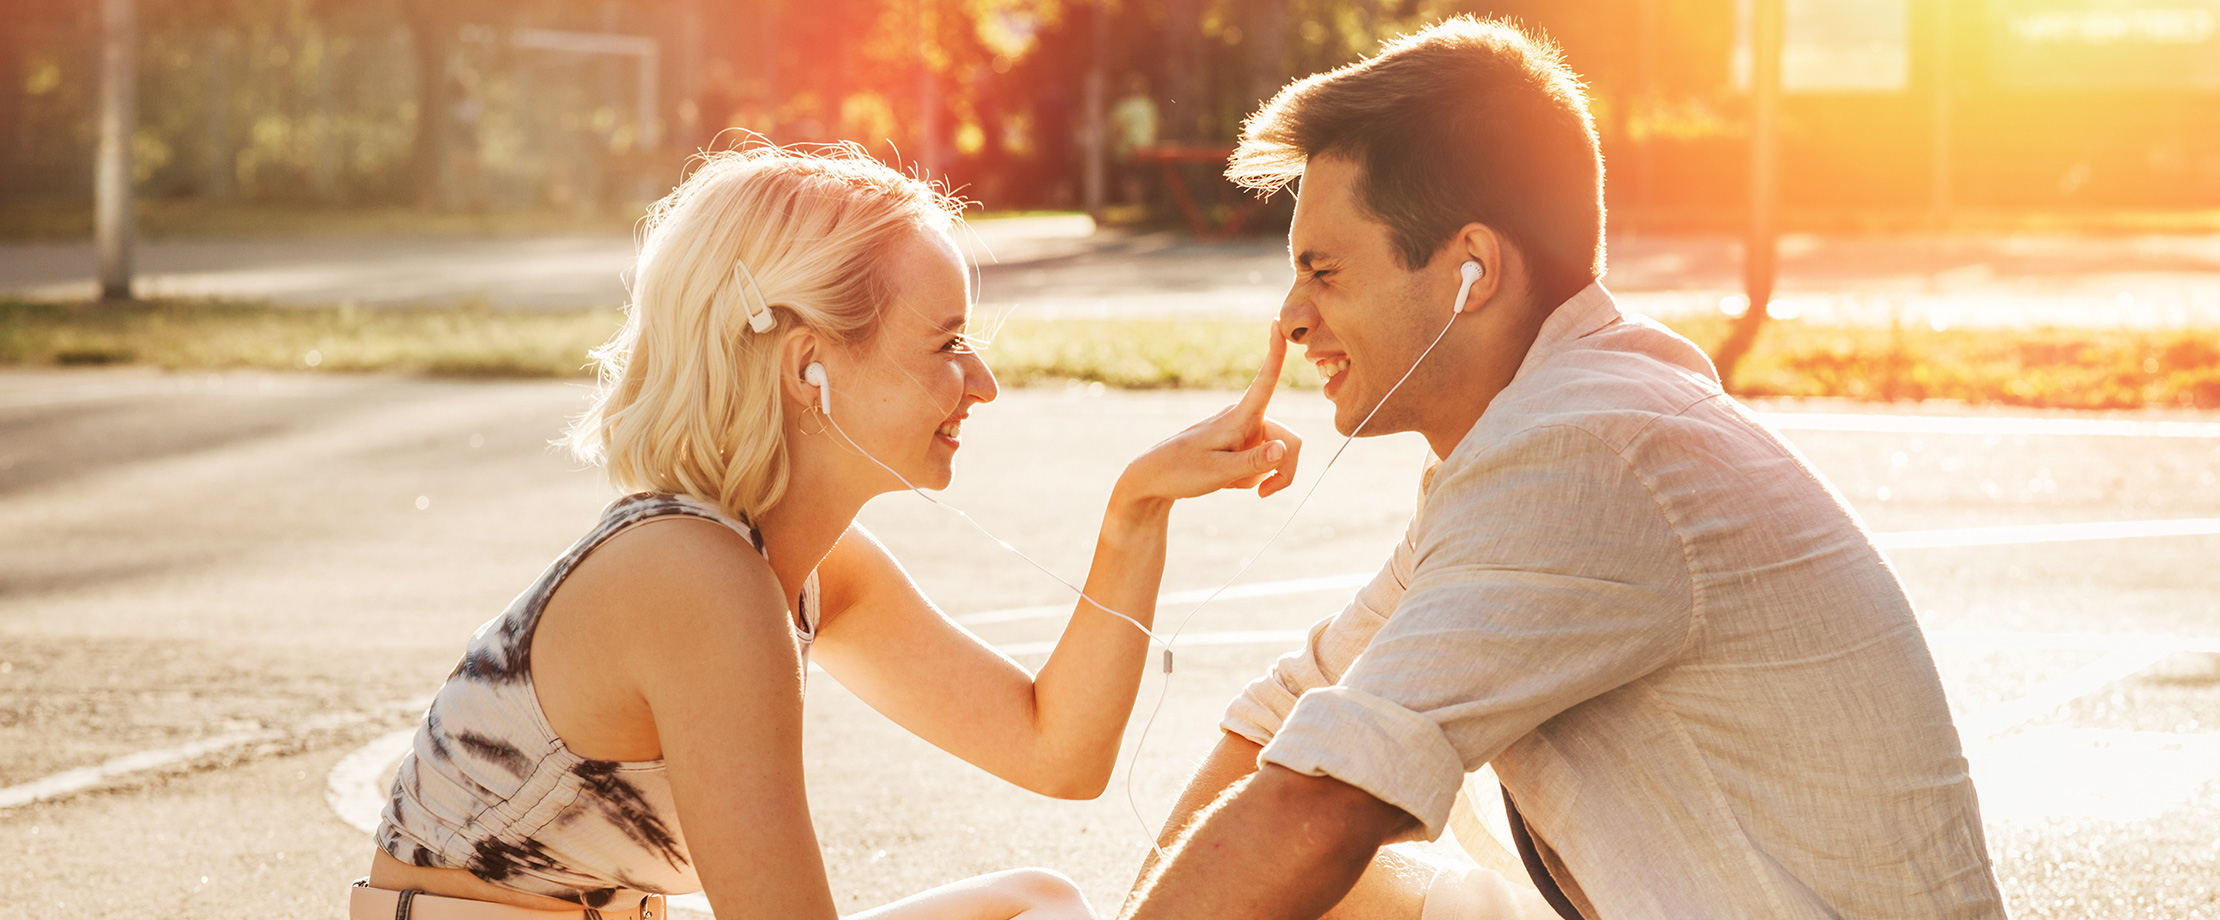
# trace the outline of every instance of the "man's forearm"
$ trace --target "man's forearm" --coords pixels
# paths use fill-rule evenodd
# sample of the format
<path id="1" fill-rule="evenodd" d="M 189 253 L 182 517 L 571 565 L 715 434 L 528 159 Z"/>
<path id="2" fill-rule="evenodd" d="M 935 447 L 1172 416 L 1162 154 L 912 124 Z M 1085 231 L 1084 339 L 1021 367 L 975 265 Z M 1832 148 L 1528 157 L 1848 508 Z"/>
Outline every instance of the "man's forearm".
<path id="1" fill-rule="evenodd" d="M 1176 803 L 1162 830 L 1158 846 L 1170 848 L 1200 813 L 1220 798 L 1229 787 L 1256 771 L 1256 759 L 1262 747 L 1238 735 L 1223 731 L 1218 743 L 1198 768 Z M 1143 871 L 1154 864 L 1156 857 L 1153 850 Z"/>
<path id="2" fill-rule="evenodd" d="M 1196 820 L 1192 821 L 1171 850 L 1171 862 L 1144 876 L 1125 914 L 1131 920 L 1240 917 L 1316 918 L 1337 904 L 1363 873 L 1381 844 L 1416 823 L 1408 814 L 1338 780 L 1303 775 L 1270 766 L 1265 771 L 1235 784 Z"/>
<path id="3" fill-rule="evenodd" d="M 1159 862 L 1159 854 L 1173 848 L 1197 818 L 1233 784 L 1255 772 L 1256 757 L 1262 746 L 1229 732 L 1222 732 L 1219 742 L 1197 769 L 1175 804 L 1161 831 L 1156 847 L 1147 854 L 1138 875 L 1129 891 L 1123 911 L 1130 911 L 1137 903 L 1143 889 Z"/>

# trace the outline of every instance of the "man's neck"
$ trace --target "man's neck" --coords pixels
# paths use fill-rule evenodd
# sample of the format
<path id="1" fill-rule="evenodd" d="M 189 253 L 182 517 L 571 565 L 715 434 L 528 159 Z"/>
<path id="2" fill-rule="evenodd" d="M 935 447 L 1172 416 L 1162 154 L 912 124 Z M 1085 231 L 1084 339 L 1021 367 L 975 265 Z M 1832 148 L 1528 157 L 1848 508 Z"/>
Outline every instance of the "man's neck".
<path id="1" fill-rule="evenodd" d="M 1446 459 L 1469 433 L 1495 399 L 1514 380 L 1555 306 L 1541 307 L 1522 303 L 1515 306 L 1515 319 L 1505 323 L 1472 325 L 1452 337 L 1465 339 L 1456 353 L 1459 371 L 1443 376 L 1438 416 L 1420 427 L 1437 457 Z"/>

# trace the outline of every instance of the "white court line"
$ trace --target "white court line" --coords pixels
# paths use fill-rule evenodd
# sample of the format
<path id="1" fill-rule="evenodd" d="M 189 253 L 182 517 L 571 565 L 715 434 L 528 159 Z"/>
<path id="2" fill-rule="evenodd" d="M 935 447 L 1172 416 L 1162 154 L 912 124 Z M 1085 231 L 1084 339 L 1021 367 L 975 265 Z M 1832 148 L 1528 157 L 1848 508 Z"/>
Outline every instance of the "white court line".
<path id="1" fill-rule="evenodd" d="M 1327 590 L 1352 589 L 1361 587 L 1373 577 L 1373 573 L 1351 573 L 1338 575 L 1231 586 L 1216 595 L 1219 600 L 1267 597 Z M 1066 616 L 1074 610 L 1076 604 L 1059 604 L 1003 609 L 957 617 L 956 622 L 972 625 Z M 1157 602 L 1159 607 L 1202 602 L 1211 598 L 1212 589 L 1193 589 L 1160 594 Z"/>
<path id="2" fill-rule="evenodd" d="M 2093 436 L 2220 439 L 2220 423 L 2155 420 L 2101 419 L 2019 416 L 1959 416 L 1834 413 L 1758 412 L 1758 418 L 1777 430 L 1954 435 L 2037 436 Z"/>
<path id="3" fill-rule="evenodd" d="M 21 784 L 0 789 L 0 811 L 97 787 L 127 775 L 154 769 L 237 748 L 315 732 L 349 728 L 387 717 L 397 711 L 420 712 L 429 705 L 429 697 L 366 712 L 338 713 L 314 717 L 289 730 L 263 728 L 228 733 L 169 748 L 145 751 L 120 756 L 96 765 L 69 770 Z"/>
<path id="4" fill-rule="evenodd" d="M 2153 537 L 2220 535 L 2220 518 L 2197 518 L 2002 526 L 1911 531 L 1874 534 L 1875 544 L 1890 550 L 1990 546 Z M 1219 595 L 1220 600 L 1269 597 L 1359 588 L 1376 573 L 1360 572 L 1347 574 L 1239 585 L 1229 588 Z M 958 624 L 975 625 L 1065 617 L 1075 608 L 1070 603 L 1001 609 L 956 617 Z M 1199 602 L 1210 597 L 1207 588 L 1161 594 L 1158 599 L 1159 607 Z"/>
<path id="5" fill-rule="evenodd" d="M 1937 628 L 1922 631 L 1931 644 L 1967 647 L 2062 651 L 2098 651 L 2130 657 L 2154 653 L 2159 659 L 2179 651 L 2220 655 L 2220 637 L 2177 637 L 2127 634 L 2015 633 L 1998 631 Z M 1282 629 L 1189 633 L 1174 643 L 1177 648 L 1264 644 L 1292 645 L 1307 640 L 1308 629 Z M 995 645 L 997 650 L 1012 656 L 1049 653 L 1056 647 L 1054 640 Z"/>
<path id="6" fill-rule="evenodd" d="M 126 775 L 170 765 L 231 748 L 280 739 L 284 733 L 274 729 L 258 729 L 219 735 L 176 747 L 138 752 L 117 757 L 96 765 L 69 770 L 28 782 L 0 789 L 0 811 L 89 789 Z"/>
<path id="7" fill-rule="evenodd" d="M 412 727 L 383 735 L 352 752 L 336 764 L 327 775 L 326 802 L 345 823 L 367 834 L 374 834 L 382 818 L 382 812 L 387 793 L 378 782 L 384 771 L 396 762 L 396 752 L 406 750 L 417 730 Z"/>

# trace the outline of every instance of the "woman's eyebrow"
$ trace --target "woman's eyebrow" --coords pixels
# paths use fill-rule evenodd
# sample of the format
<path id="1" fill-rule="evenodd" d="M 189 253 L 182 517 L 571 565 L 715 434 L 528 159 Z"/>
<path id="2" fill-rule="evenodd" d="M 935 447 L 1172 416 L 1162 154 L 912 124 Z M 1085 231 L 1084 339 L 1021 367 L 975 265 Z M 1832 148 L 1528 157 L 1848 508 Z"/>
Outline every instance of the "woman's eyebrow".
<path id="1" fill-rule="evenodd" d="M 958 331 L 964 328 L 968 323 L 968 314 L 958 313 L 944 320 L 937 328 L 938 332 L 945 333 Z"/>

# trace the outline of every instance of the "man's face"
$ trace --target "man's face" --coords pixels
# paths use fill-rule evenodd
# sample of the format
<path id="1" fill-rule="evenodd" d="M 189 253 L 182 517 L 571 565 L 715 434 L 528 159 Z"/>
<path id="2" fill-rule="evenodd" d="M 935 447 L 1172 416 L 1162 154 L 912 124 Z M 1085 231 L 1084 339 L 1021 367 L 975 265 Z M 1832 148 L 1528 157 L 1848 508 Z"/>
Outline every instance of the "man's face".
<path id="1" fill-rule="evenodd" d="M 1305 349 L 1304 355 L 1326 380 L 1324 395 L 1336 405 L 1336 429 L 1345 436 L 1357 436 L 1357 429 L 1391 391 L 1448 322 L 1457 282 L 1455 271 L 1406 270 L 1397 259 L 1388 227 L 1366 214 L 1358 202 L 1359 165 L 1341 157 L 1314 157 L 1308 161 L 1301 182 L 1289 238 L 1296 278 L 1279 314 L 1279 332 Z M 1435 355 L 1409 377 L 1360 434 L 1373 435 L 1417 429 L 1425 415 L 1445 356 Z"/>

